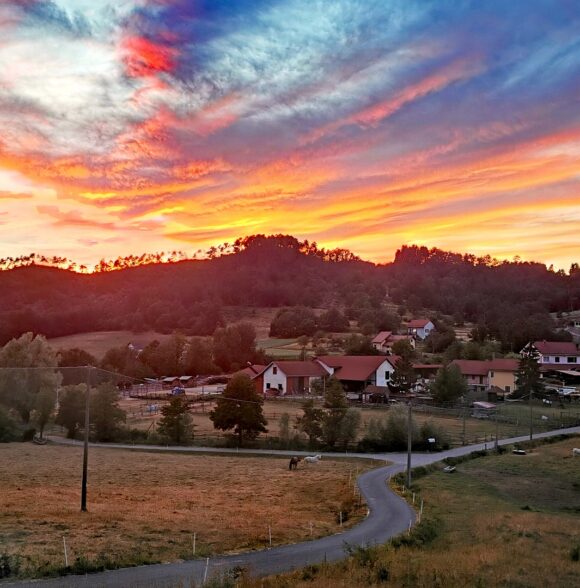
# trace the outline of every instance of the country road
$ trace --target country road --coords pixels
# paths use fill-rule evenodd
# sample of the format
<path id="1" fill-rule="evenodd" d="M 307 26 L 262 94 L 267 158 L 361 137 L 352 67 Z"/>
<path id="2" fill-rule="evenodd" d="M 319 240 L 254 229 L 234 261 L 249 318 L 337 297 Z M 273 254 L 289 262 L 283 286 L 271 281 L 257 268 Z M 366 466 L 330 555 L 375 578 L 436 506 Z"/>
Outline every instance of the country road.
<path id="1" fill-rule="evenodd" d="M 390 490 L 386 482 L 390 476 L 405 469 L 406 454 L 398 453 L 372 454 L 358 454 L 330 453 L 322 455 L 330 457 L 352 457 L 383 460 L 392 464 L 362 474 L 357 481 L 361 492 L 369 507 L 369 514 L 360 524 L 342 533 L 310 541 L 263 550 L 190 561 L 128 568 L 81 576 L 68 576 L 62 578 L 21 582 L 0 582 L 0 586 L 27 586 L 43 588 L 69 588 L 76 587 L 99 588 L 128 588 L 135 587 L 160 588 L 201 586 L 205 578 L 237 566 L 246 568 L 255 575 L 266 575 L 287 571 L 318 562 L 339 560 L 345 556 L 345 544 L 354 545 L 379 544 L 407 530 L 415 520 L 415 512 L 404 500 Z M 478 444 L 452 449 L 441 453 L 425 454 L 413 453 L 412 467 L 434 463 L 448 457 L 455 457 L 486 448 L 491 448 L 493 444 Z M 208 453 L 237 453 L 237 450 L 206 448 L 120 445 L 98 445 L 114 449 L 203 452 Z M 534 435 L 535 440 L 562 434 L 580 434 L 580 427 L 574 427 Z M 286 451 L 247 450 L 243 453 L 282 455 L 297 454 Z M 527 441 L 527 436 L 500 440 L 501 445 Z M 58 439 L 60 443 L 78 443 Z"/>

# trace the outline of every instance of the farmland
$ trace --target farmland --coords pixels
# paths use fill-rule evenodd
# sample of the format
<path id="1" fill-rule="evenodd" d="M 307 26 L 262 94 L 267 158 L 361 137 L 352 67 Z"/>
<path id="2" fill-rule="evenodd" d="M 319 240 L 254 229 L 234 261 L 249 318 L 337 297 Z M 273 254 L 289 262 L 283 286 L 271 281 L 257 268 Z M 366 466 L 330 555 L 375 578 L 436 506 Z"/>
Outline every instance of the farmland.
<path id="1" fill-rule="evenodd" d="M 269 543 L 269 526 L 272 530 L 272 544 L 293 542 L 308 538 L 318 536 L 338 531 L 338 512 L 352 510 L 348 524 L 352 524 L 366 512 L 363 506 L 355 503 L 351 484 L 357 472 L 370 465 L 356 461 L 323 461 L 313 467 L 301 465 L 297 471 L 289 472 L 287 458 L 232 457 L 149 453 L 92 448 L 89 467 L 89 513 L 81 513 L 79 484 L 82 455 L 81 448 L 6 444 L 0 446 L 0 554 L 20 555 L 23 571 L 30 575 L 43 575 L 63 567 L 63 535 L 67 540 L 69 561 L 82 557 L 90 561 L 107 559 L 114 566 L 193 557 L 192 536 L 196 532 L 196 556 L 264 547 Z"/>
<path id="2" fill-rule="evenodd" d="M 540 588 L 556 588 L 580 585 L 580 563 L 577 558 L 580 547 L 580 466 L 571 456 L 571 448 L 579 444 L 577 438 L 549 445 L 543 445 L 524 456 L 516 456 L 510 453 L 476 459 L 459 465 L 455 474 L 447 475 L 440 471 L 418 479 L 413 488 L 425 502 L 423 522 L 402 544 L 358 550 L 350 560 L 332 565 L 313 566 L 295 573 L 247 584 L 263 588 L 281 588 L 289 586 L 300 588 L 359 588 L 378 585 L 387 578 L 392 586 L 434 587 L 497 586 Z"/>

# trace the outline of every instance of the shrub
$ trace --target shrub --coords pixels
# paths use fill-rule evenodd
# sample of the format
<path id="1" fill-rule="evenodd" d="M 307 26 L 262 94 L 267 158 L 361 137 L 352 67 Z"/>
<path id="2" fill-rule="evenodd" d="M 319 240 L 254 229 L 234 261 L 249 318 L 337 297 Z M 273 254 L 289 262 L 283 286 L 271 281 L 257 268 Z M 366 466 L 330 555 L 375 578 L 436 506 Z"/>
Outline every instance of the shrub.
<path id="1" fill-rule="evenodd" d="M 0 579 L 12 577 L 17 576 L 20 570 L 20 562 L 18 557 L 9 555 L 3 552 L 0 556 Z"/>
<path id="2" fill-rule="evenodd" d="M 422 547 L 429 544 L 436 539 L 439 535 L 441 527 L 441 522 L 437 519 L 424 519 L 412 528 L 411 533 L 407 535 L 403 535 L 393 539 L 392 544 L 395 548 L 404 547 Z"/>
<path id="3" fill-rule="evenodd" d="M 0 442 L 7 442 L 16 441 L 18 437 L 18 427 L 16 423 L 12 418 L 8 412 L 0 405 Z"/>
<path id="4" fill-rule="evenodd" d="M 576 562 L 580 561 L 580 545 L 575 545 L 570 551 L 570 558 L 571 560 Z"/>

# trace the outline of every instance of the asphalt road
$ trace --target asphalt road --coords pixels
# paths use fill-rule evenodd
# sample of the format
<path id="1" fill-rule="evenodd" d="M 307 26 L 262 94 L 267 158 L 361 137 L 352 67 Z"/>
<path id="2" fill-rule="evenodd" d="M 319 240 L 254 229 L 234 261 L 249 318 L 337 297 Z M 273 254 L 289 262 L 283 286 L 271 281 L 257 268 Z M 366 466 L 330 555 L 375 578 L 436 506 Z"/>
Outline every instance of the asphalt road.
<path id="1" fill-rule="evenodd" d="M 160 588 L 201 586 L 205 578 L 238 566 L 246 568 L 254 575 L 266 575 L 288 571 L 324 561 L 333 561 L 345 557 L 345 544 L 354 545 L 380 544 L 408 529 L 416 520 L 415 512 L 405 501 L 391 491 L 386 483 L 390 476 L 405 469 L 406 454 L 397 453 L 381 454 L 343 454 L 324 454 L 335 457 L 353 457 L 381 459 L 393 464 L 363 473 L 357 480 L 359 488 L 369 507 L 369 514 L 360 524 L 342 533 L 310 541 L 263 550 L 183 562 L 127 568 L 82 576 L 69 576 L 62 578 L 21 582 L 0 583 L 3 586 L 29 586 L 47 588 L 89 587 L 94 588 Z M 413 454 L 413 467 L 437 462 L 446 457 L 459 456 L 485 448 L 487 444 L 477 444 L 432 454 Z M 105 445 L 110 448 L 136 449 L 166 451 L 192 451 L 192 448 L 176 448 L 124 445 Z M 534 438 L 543 438 L 561 434 L 580 434 L 580 427 L 535 434 Z M 296 454 L 296 452 L 248 450 L 247 453 L 265 453 L 283 455 Z M 526 441 L 528 436 L 500 440 L 501 445 Z M 193 448 L 194 451 L 212 452 L 225 451 L 205 448 Z"/>

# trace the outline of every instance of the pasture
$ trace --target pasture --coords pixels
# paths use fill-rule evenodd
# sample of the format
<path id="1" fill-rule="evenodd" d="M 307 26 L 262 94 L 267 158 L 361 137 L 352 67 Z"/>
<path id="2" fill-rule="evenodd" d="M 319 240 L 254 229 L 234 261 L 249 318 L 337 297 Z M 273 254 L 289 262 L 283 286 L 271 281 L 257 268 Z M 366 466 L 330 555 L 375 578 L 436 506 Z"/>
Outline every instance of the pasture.
<path id="1" fill-rule="evenodd" d="M 500 586 L 516 588 L 565 588 L 580 585 L 580 459 L 571 457 L 572 448 L 580 445 L 580 438 L 576 437 L 562 442 L 539 446 L 524 457 L 509 453 L 481 458 L 459 464 L 456 473 L 450 475 L 439 471 L 418 479 L 413 486 L 425 503 L 422 525 L 401 541 L 389 546 L 356 550 L 352 559 L 337 564 L 314 566 L 286 575 L 248 582 L 245 587 L 276 588 L 360 588 L 380 585 L 388 579 L 388 586 L 463 588 L 467 586 Z"/>
<path id="2" fill-rule="evenodd" d="M 48 340 L 49 344 L 56 350 L 72 348 L 79 348 L 91 354 L 100 361 L 108 349 L 115 347 L 125 346 L 132 342 L 137 343 L 143 346 L 154 340 L 162 341 L 171 336 L 151 331 L 140 333 L 133 333 L 130 331 L 102 331 L 100 332 L 90 332 L 60 337 L 52 338 Z"/>
<path id="3" fill-rule="evenodd" d="M 363 517 L 367 510 L 353 495 L 353 480 L 357 473 L 370 466 L 369 462 L 325 460 L 310 466 L 300 463 L 296 471 L 288 471 L 288 458 L 280 458 L 153 453 L 91 448 L 89 460 L 88 513 L 80 513 L 81 448 L 61 446 L 20 444 L 0 444 L 0 554 L 20 556 L 23 572 L 31 576 L 48 574 L 64 566 L 63 535 L 67 541 L 69 563 L 80 557 L 92 561 L 107 560 L 111 566 L 193 558 L 192 537 L 196 532 L 196 556 L 266 547 L 269 543 L 269 526 L 272 531 L 272 544 L 294 542 L 339 531 L 338 512 L 345 511 L 348 526 Z"/>

